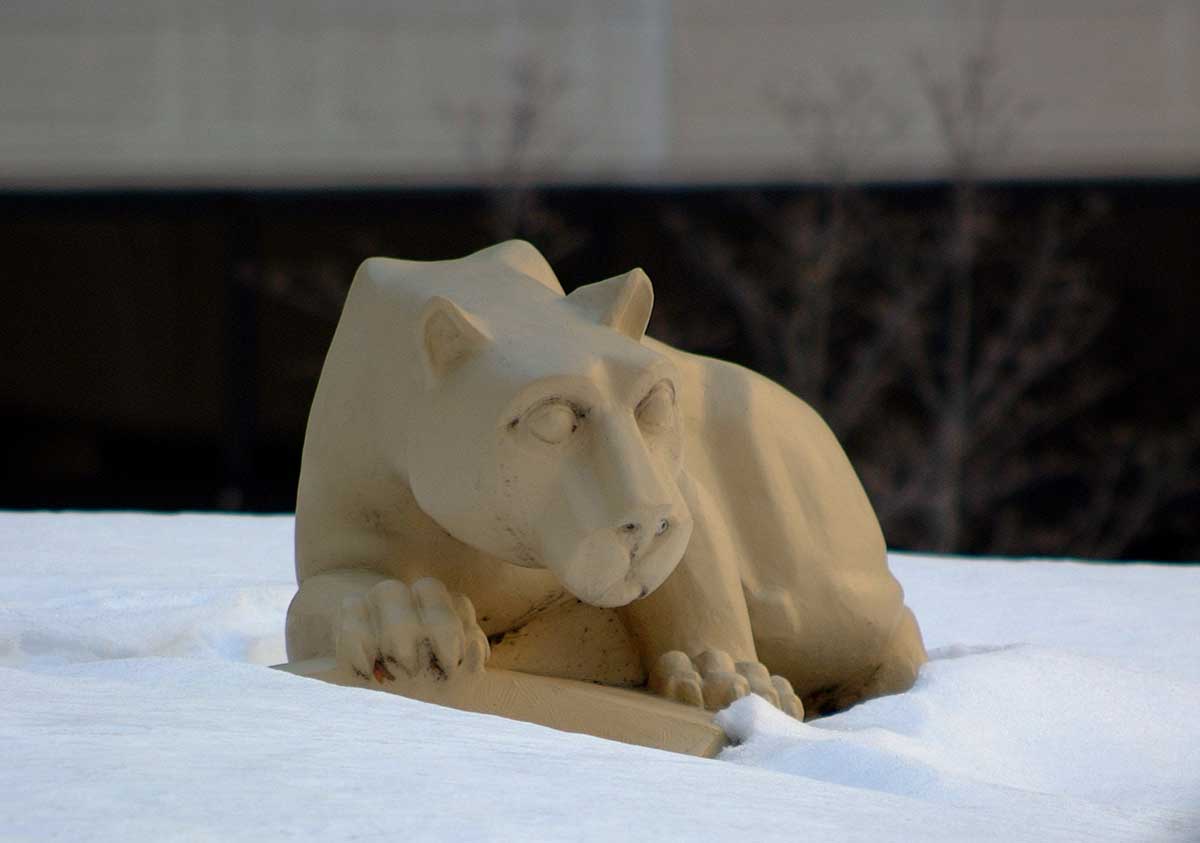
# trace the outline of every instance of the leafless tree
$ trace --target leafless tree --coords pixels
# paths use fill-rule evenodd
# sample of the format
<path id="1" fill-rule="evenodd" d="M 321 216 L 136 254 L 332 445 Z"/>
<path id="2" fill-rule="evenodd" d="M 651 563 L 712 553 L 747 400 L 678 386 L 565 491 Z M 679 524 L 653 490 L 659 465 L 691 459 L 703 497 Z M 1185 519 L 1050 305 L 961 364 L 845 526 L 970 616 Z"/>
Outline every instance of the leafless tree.
<path id="1" fill-rule="evenodd" d="M 1096 558 L 1116 558 L 1124 554 L 1155 520 L 1174 509 L 1181 519 L 1194 519 L 1200 500 L 1200 412 L 1182 421 L 1175 430 L 1151 436 L 1126 424 L 1092 440 L 1090 452 L 1092 470 L 1088 473 L 1092 494 L 1086 498 L 1086 505 L 1076 507 L 1062 527 L 1064 543 L 1083 548 L 1087 555 Z M 1195 527 L 1184 524 L 1184 530 Z"/>
<path id="2" fill-rule="evenodd" d="M 489 199 L 486 226 L 493 242 L 519 237 L 535 242 L 552 263 L 580 247 L 585 240 L 581 231 L 568 225 L 564 217 L 546 204 L 543 188 L 547 177 L 559 171 L 579 142 L 564 110 L 572 87 L 567 73 L 544 53 L 528 49 L 505 64 L 502 73 L 508 91 L 495 102 L 478 100 L 468 102 L 442 101 L 436 108 L 446 124 L 459 135 L 466 161 L 480 174 Z"/>
<path id="3" fill-rule="evenodd" d="M 752 196 L 744 205 L 769 244 L 741 250 L 715 226 L 704 226 L 677 208 L 667 218 L 701 277 L 728 302 L 756 365 L 814 404 L 848 445 L 890 537 L 903 545 L 941 551 L 1004 552 L 1065 549 L 1117 558 L 1167 503 L 1194 488 L 1195 434 L 1144 438 L 1104 431 L 1065 451 L 1059 438 L 1123 385 L 1120 378 L 1096 365 L 1089 356 L 1113 309 L 1074 250 L 1102 210 L 1092 204 L 1051 203 L 1040 208 L 1033 226 L 1010 219 L 980 174 L 1007 152 L 1036 111 L 1035 104 L 1005 89 L 993 15 L 962 57 L 949 68 L 936 69 L 919 57 L 914 67 L 949 166 L 946 207 L 917 217 L 885 214 L 853 182 L 851 156 L 897 135 L 904 127 L 880 106 L 868 73 L 842 75 L 830 99 L 773 90 L 769 99 L 829 178 L 823 191 L 783 205 Z M 1072 504 L 1050 514 L 1030 517 L 1027 496 L 1057 485 L 1070 490 Z M 838 329 L 853 324 L 854 347 L 839 343 Z"/>
<path id="4" fill-rule="evenodd" d="M 768 89 L 768 99 L 805 146 L 816 170 L 828 175 L 828 188 L 814 195 L 780 204 L 755 193 L 744 197 L 737 209 L 747 215 L 760 236 L 754 240 L 754 258 L 748 259 L 715 227 L 702 227 L 676 207 L 667 216 L 668 227 L 676 233 L 700 278 L 708 277 L 733 309 L 756 366 L 811 402 L 846 436 L 866 418 L 862 410 L 900 373 L 891 354 L 908 319 L 924 295 L 907 277 L 911 262 L 891 263 L 883 284 L 888 294 L 877 291 L 869 303 L 849 290 L 873 246 L 869 241 L 881 225 L 878 209 L 851 183 L 854 169 L 876 146 L 892 141 L 904 131 L 905 119 L 878 96 L 872 75 L 862 70 L 835 75 L 826 96 L 801 87 Z M 858 345 L 853 375 L 831 377 L 839 325 L 867 317 L 873 326 L 872 341 Z M 895 225 L 893 247 L 901 252 L 912 234 Z"/>
<path id="5" fill-rule="evenodd" d="M 530 51 L 502 64 L 501 70 L 507 93 L 494 102 L 442 99 L 431 106 L 459 138 L 465 158 L 485 191 L 484 239 L 488 243 L 520 237 L 534 241 L 552 263 L 571 253 L 585 242 L 583 234 L 547 205 L 542 194 L 545 180 L 562 166 L 574 146 L 573 134 L 561 109 L 571 83 L 564 72 L 541 54 Z M 366 256 L 389 253 L 388 244 L 378 228 L 364 228 L 354 232 L 352 240 L 315 260 L 276 262 L 247 274 L 269 295 L 302 312 L 332 321 L 337 318 L 355 266 Z"/>
<path id="6" fill-rule="evenodd" d="M 983 326 L 977 312 L 977 273 L 981 247 L 997 222 L 980 195 L 979 169 L 1004 154 L 1032 106 L 1004 95 L 997 81 L 999 67 L 995 38 L 997 18 L 986 21 L 979 39 L 950 73 L 939 76 L 921 56 L 917 61 L 925 95 L 950 163 L 952 203 L 937 271 L 943 288 L 944 319 L 931 324 L 909 344 L 915 390 L 933 423 L 925 471 L 906 472 L 906 480 L 888 498 L 908 502 L 918 495 L 929 510 L 932 547 L 946 552 L 963 546 L 964 519 L 973 511 L 987 511 L 996 483 L 974 484 L 968 474 L 972 457 L 986 447 L 993 428 L 1047 375 L 1077 357 L 1092 342 L 1104 320 L 1101 311 L 1078 333 L 1069 332 L 1053 317 L 1071 314 L 1087 288 L 1075 284 L 1076 299 L 1051 294 L 1058 256 L 1056 247 L 1060 232 L 1048 215 L 1034 258 L 1016 278 L 1016 295 L 998 330 L 979 336 Z M 1019 431 L 1009 447 L 1020 450 L 1037 424 L 1007 425 L 1006 431 Z M 1049 339 L 1036 347 L 1030 344 L 1032 328 L 1039 321 L 1055 326 Z M 930 353 L 930 345 L 941 344 L 941 354 Z"/>

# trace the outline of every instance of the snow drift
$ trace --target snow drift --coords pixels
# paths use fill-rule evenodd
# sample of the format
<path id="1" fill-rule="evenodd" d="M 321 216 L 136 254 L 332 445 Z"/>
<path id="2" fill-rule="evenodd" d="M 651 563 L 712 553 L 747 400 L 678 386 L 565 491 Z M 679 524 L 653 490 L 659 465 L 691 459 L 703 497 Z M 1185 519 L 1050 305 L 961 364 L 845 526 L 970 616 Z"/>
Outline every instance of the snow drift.
<path id="1" fill-rule="evenodd" d="M 0 531 L 0 840 L 321 839 L 513 839 L 692 838 L 894 840 L 1200 840 L 1200 567 L 954 559 L 895 555 L 891 562 L 923 627 L 931 658 L 915 688 L 806 725 L 790 720 L 756 698 L 743 699 L 718 716 L 736 744 L 714 761 L 677 756 L 295 677 L 262 667 L 283 660 L 283 618 L 294 587 L 290 518 L 2 513 Z"/>

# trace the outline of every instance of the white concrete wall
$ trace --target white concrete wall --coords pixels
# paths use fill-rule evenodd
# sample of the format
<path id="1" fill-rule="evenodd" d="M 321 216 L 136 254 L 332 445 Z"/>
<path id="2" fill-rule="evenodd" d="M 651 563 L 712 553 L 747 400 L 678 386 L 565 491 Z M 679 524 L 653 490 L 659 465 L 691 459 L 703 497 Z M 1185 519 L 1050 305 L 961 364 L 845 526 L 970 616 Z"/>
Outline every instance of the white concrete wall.
<path id="1" fill-rule="evenodd" d="M 805 90 L 814 100 L 839 99 L 836 80 L 861 72 L 876 80 L 865 107 L 842 110 L 866 125 L 866 142 L 831 145 L 855 177 L 919 179 L 945 173 L 946 156 L 922 96 L 914 55 L 945 69 L 976 42 L 982 5 L 958 0 L 617 0 L 613 2 L 390 2 L 115 0 L 106 3 L 8 0 L 0 5 L 0 186 L 371 185 L 471 182 L 493 167 L 499 143 L 484 133 L 482 152 L 471 150 L 472 134 L 444 113 L 476 103 L 501 113 L 513 95 L 505 73 L 515 56 L 534 53 L 569 78 L 568 94 L 551 114 L 553 132 L 529 155 L 539 178 L 551 181 L 674 182 L 819 178 L 827 173 L 830 144 L 788 127 L 767 92 Z M 982 163 L 995 176 L 1200 175 L 1200 2 L 1191 0 L 1012 0 L 1003 5 L 996 36 L 1001 88 L 1016 101 L 1037 104 L 1012 145 Z M 880 116 L 902 118 L 898 134 Z"/>

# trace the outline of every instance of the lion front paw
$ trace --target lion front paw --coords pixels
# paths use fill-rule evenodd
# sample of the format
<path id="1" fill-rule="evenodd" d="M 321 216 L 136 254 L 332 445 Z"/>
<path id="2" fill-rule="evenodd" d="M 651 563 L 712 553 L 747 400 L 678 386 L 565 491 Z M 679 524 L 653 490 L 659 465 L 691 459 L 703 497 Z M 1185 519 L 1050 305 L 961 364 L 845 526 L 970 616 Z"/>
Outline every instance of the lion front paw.
<path id="1" fill-rule="evenodd" d="M 397 673 L 413 678 L 446 679 L 460 674 L 481 672 L 490 652 L 487 638 L 477 624 L 473 605 L 465 595 L 449 593 L 444 584 L 433 578 L 423 578 L 409 586 L 397 580 L 385 580 L 372 587 L 365 595 L 347 598 L 342 605 L 336 640 L 336 658 L 364 679 L 373 678 L 381 684 L 396 679 Z"/>
<path id="2" fill-rule="evenodd" d="M 798 719 L 803 719 L 804 713 L 803 705 L 786 678 L 772 675 L 762 663 L 745 661 L 735 663 L 727 653 L 717 650 L 707 650 L 693 660 L 681 651 L 670 651 L 661 656 L 651 672 L 649 683 L 650 689 L 657 694 L 682 703 L 716 711 L 750 693 L 758 694 L 782 711 Z"/>

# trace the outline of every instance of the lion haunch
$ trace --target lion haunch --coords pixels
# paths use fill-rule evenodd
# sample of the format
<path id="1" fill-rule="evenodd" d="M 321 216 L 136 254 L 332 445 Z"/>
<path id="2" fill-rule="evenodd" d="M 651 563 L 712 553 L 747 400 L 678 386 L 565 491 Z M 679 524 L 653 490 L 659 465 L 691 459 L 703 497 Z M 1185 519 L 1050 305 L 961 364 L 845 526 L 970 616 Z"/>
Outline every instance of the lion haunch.
<path id="1" fill-rule="evenodd" d="M 643 336 L 654 299 L 650 282 L 640 270 L 564 293 L 544 259 L 530 244 L 512 240 L 461 259 L 434 263 L 371 258 L 357 272 L 321 376 L 308 422 L 297 503 L 296 562 L 300 589 L 288 612 L 287 645 L 292 661 L 335 654 L 358 671 L 434 671 L 438 679 L 491 666 L 652 690 L 679 701 L 716 708 L 751 690 L 795 715 L 836 711 L 862 699 L 908 689 L 926 657 L 917 624 L 887 566 L 884 541 L 869 502 L 837 441 L 811 407 L 769 380 L 732 364 L 685 353 Z"/>

